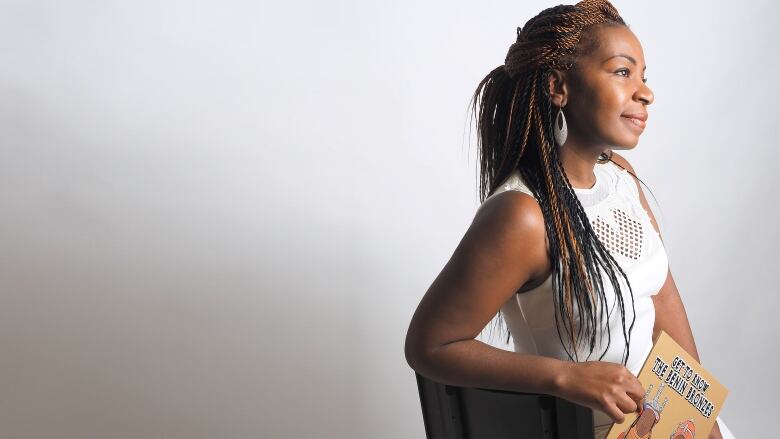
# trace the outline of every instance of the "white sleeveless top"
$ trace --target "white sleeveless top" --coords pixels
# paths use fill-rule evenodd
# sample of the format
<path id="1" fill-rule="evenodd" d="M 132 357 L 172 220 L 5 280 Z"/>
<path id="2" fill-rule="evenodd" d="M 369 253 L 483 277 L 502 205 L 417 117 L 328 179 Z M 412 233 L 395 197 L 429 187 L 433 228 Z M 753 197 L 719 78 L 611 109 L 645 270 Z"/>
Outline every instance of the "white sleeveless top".
<path id="1" fill-rule="evenodd" d="M 627 276 L 633 289 L 636 318 L 631 335 L 631 342 L 627 368 L 637 376 L 652 347 L 652 334 L 655 317 L 655 311 L 651 296 L 657 294 L 667 278 L 668 260 L 663 244 L 639 198 L 638 188 L 633 177 L 626 171 L 611 162 L 594 166 L 596 182 L 592 188 L 584 189 L 574 188 L 594 231 Z M 514 351 L 551 357 L 566 361 L 570 361 L 558 335 L 555 322 L 552 283 L 552 274 L 543 283 L 531 290 L 514 295 L 502 307 L 503 316 L 513 338 Z M 616 302 L 614 289 L 602 267 L 601 271 L 608 310 L 612 310 L 609 319 L 611 344 L 601 361 L 622 363 L 625 342 L 619 308 Z M 509 190 L 520 191 L 533 196 L 516 169 L 488 198 Z M 577 352 L 579 361 L 598 360 L 607 343 L 607 334 L 597 333 L 594 351 L 580 347 Z M 621 274 L 617 271 L 616 276 L 620 284 L 624 302 L 626 334 L 633 318 L 631 294 Z M 604 413 L 594 409 L 594 425 L 604 425 L 613 421 Z M 603 332 L 604 323 L 600 322 L 596 329 Z"/>

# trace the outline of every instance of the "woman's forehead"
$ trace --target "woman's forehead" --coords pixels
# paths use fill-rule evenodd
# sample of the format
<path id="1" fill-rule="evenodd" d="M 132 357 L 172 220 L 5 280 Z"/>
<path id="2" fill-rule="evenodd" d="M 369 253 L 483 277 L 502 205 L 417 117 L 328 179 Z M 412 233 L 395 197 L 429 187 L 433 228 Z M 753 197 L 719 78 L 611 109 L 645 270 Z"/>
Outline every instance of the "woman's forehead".
<path id="1" fill-rule="evenodd" d="M 627 28 L 623 26 L 606 26 L 596 30 L 594 37 L 597 42 L 595 49 L 590 53 L 589 58 L 597 63 L 602 64 L 614 59 L 619 59 L 644 68 L 644 56 L 641 44 L 636 36 Z"/>

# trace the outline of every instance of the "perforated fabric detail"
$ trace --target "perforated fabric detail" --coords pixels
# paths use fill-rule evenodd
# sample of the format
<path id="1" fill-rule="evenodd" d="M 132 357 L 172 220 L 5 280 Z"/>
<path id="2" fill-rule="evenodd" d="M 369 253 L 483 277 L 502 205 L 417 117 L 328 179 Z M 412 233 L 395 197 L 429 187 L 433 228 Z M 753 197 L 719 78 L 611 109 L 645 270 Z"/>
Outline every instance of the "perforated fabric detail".
<path id="1" fill-rule="evenodd" d="M 642 256 L 643 252 L 644 231 L 641 223 L 631 217 L 621 209 L 615 208 L 611 208 L 607 214 L 612 216 L 616 220 L 609 224 L 601 215 L 592 222 L 592 226 L 599 239 L 613 256 L 617 253 L 626 258 L 637 260 Z M 617 229 L 611 225 L 616 223 Z"/>
<path id="2" fill-rule="evenodd" d="M 643 261 L 648 254 L 653 252 L 660 241 L 647 212 L 640 202 L 636 182 L 627 171 L 609 163 L 595 168 L 597 179 L 596 187 L 589 189 L 575 189 L 590 221 L 591 226 L 601 242 L 610 254 L 623 266 L 629 267 Z"/>

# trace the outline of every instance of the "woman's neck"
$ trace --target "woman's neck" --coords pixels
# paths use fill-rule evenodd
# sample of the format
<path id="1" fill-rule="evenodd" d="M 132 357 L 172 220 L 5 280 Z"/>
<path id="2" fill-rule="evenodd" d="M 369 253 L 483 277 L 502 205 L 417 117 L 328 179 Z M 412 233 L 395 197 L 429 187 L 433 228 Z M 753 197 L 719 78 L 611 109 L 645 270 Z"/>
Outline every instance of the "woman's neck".
<path id="1" fill-rule="evenodd" d="M 598 158 L 605 149 L 587 148 L 580 148 L 567 141 L 560 149 L 560 155 L 562 164 L 569 181 L 574 188 L 578 188 L 588 189 L 594 186 L 596 179 L 594 171 Z"/>

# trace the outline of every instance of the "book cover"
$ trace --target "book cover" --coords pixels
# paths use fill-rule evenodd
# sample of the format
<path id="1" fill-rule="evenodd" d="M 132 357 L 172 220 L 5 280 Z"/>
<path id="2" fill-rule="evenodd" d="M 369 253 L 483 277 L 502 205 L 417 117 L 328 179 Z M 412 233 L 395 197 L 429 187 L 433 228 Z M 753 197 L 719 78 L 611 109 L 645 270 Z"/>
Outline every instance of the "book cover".
<path id="1" fill-rule="evenodd" d="M 707 438 L 714 424 L 729 391 L 697 362 L 664 331 L 660 331 L 651 351 L 640 371 L 638 378 L 646 392 L 638 413 L 625 414 L 625 420 L 622 424 L 614 423 L 607 435 L 607 439 L 630 439 L 655 437 L 677 439 Z"/>

